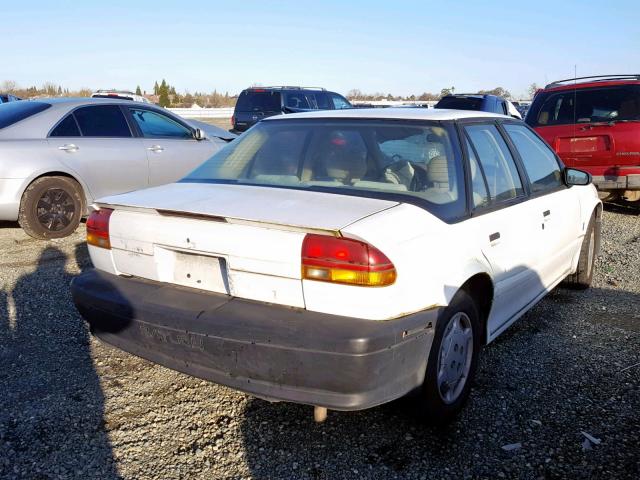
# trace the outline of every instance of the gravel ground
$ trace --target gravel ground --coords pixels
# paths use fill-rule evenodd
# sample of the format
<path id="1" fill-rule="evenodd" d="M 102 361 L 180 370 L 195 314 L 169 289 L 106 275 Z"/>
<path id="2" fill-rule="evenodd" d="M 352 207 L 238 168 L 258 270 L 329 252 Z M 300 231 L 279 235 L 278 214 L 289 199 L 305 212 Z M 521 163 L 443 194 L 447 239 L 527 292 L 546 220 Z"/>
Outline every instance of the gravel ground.
<path id="1" fill-rule="evenodd" d="M 326 424 L 313 424 L 311 407 L 266 402 L 165 369 L 108 347 L 91 338 L 71 302 L 68 286 L 71 277 L 90 265 L 81 231 L 65 240 L 41 242 L 29 238 L 13 224 L 0 225 L 0 477 L 37 479 L 88 478 L 115 479 L 197 478 L 326 479 L 355 478 L 546 478 L 640 478 L 640 457 L 640 217 L 636 211 L 610 210 L 604 213 L 604 240 L 593 289 L 583 292 L 558 288 L 485 350 L 471 401 L 459 419 L 447 428 L 435 430 L 415 422 L 403 401 L 357 413 L 330 412 Z M 583 431 L 602 441 L 585 448 Z M 501 447 L 517 443 L 522 447 L 507 451 Z"/>

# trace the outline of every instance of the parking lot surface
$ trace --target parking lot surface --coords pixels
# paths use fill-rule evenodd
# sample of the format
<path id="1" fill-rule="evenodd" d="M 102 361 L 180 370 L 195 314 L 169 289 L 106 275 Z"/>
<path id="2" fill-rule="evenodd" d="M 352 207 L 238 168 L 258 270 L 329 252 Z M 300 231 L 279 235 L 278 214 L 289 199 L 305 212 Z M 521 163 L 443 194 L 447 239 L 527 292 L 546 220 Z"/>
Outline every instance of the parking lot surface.
<path id="1" fill-rule="evenodd" d="M 485 350 L 470 403 L 455 423 L 444 429 L 427 428 L 415 420 L 405 400 L 358 413 L 330 412 L 325 424 L 314 424 L 310 406 L 267 402 L 166 369 L 103 345 L 91 337 L 71 301 L 68 285 L 74 275 L 91 266 L 84 242 L 84 226 L 69 238 L 46 242 L 29 239 L 14 223 L 0 223 L 0 478 L 61 479 L 249 478 L 318 479 L 363 478 L 521 478 L 525 479 L 582 478 L 640 478 L 640 218 L 637 211 L 611 207 L 603 215 L 603 244 L 593 288 L 585 292 L 558 288 Z"/>

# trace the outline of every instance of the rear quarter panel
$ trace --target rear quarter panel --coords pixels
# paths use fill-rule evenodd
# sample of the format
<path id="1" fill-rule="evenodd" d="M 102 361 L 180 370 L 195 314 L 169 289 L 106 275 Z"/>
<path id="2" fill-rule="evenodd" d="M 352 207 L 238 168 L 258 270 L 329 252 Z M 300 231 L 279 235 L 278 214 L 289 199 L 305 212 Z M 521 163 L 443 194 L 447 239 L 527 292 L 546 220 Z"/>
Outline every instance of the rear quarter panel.
<path id="1" fill-rule="evenodd" d="M 365 218 L 341 230 L 343 236 L 362 240 L 381 250 L 395 265 L 397 272 L 397 281 L 391 286 L 366 288 L 303 280 L 306 307 L 310 310 L 377 320 L 391 319 L 432 307 L 447 305 L 460 287 L 467 279 L 478 273 L 493 274 L 478 245 L 472 239 L 470 225 L 464 222 L 449 225 L 420 208 L 412 205 L 402 204 L 395 207 Z"/>
<path id="2" fill-rule="evenodd" d="M 2 197 L 4 202 L 10 197 L 19 202 L 22 195 L 31 182 L 37 178 L 54 172 L 58 174 L 62 173 L 71 176 L 80 183 L 87 198 L 87 204 L 92 202 L 86 185 L 77 172 L 60 162 L 52 155 L 46 139 L 26 139 L 22 140 L 0 140 L 0 179 L 14 179 L 12 192 L 3 192 Z M 17 220 L 17 210 L 16 217 L 10 220 Z"/>

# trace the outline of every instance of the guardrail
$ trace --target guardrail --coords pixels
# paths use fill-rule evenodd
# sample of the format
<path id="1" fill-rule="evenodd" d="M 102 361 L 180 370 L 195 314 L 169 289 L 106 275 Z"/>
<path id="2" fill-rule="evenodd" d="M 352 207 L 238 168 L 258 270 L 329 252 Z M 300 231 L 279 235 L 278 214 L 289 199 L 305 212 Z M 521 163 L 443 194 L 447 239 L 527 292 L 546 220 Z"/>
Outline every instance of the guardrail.
<path id="1" fill-rule="evenodd" d="M 234 109 L 233 107 L 229 107 L 225 108 L 168 108 L 167 110 L 184 118 L 229 118 L 233 115 Z"/>
<path id="2" fill-rule="evenodd" d="M 375 107 L 383 107 L 406 106 L 419 106 L 432 107 L 438 102 L 436 101 L 404 100 L 392 101 L 394 100 L 380 100 L 376 101 L 358 100 L 351 100 L 352 105 L 369 105 Z"/>

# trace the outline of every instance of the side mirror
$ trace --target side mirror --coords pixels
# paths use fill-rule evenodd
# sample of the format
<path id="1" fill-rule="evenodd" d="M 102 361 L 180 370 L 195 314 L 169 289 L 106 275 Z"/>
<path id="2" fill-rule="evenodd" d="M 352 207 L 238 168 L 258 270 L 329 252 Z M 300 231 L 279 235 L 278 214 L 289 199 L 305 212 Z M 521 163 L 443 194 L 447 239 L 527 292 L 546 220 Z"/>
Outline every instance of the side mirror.
<path id="1" fill-rule="evenodd" d="M 570 168 L 566 168 L 564 172 L 565 183 L 570 186 L 575 185 L 579 185 L 581 186 L 590 184 L 592 180 L 591 175 L 587 172 L 581 170 Z"/>
<path id="2" fill-rule="evenodd" d="M 205 139 L 206 137 L 204 133 L 201 129 L 197 128 L 196 128 L 193 135 L 196 140 L 200 141 Z"/>

